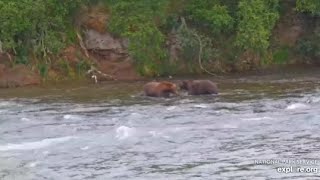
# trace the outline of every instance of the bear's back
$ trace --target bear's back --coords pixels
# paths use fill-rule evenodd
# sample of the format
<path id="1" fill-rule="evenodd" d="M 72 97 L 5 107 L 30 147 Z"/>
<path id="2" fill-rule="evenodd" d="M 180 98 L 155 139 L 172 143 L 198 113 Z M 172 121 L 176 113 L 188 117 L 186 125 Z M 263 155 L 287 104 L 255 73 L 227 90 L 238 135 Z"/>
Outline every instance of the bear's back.
<path id="1" fill-rule="evenodd" d="M 218 93 L 218 89 L 216 84 L 209 80 L 196 80 L 192 82 L 192 88 L 188 91 L 192 92 L 190 93 L 196 95 L 203 94 L 216 94 Z"/>
<path id="2" fill-rule="evenodd" d="M 159 82 L 150 82 L 146 84 L 145 84 L 143 88 L 144 90 L 145 95 L 150 96 L 157 96 L 157 87 L 159 86 Z"/>
<path id="3" fill-rule="evenodd" d="M 168 81 L 164 81 L 162 82 L 150 82 L 145 85 L 144 84 L 144 89 L 145 95 L 149 96 L 160 97 L 169 97 L 170 95 L 170 93 L 172 93 L 176 94 L 177 87 L 174 83 L 166 82 Z"/>

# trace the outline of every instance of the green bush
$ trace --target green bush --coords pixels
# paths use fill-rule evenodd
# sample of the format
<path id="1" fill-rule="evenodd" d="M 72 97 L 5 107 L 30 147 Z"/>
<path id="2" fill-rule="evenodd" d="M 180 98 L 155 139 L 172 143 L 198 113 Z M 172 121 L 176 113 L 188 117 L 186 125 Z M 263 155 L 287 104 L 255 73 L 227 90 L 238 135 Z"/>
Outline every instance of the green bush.
<path id="1" fill-rule="evenodd" d="M 320 29 L 318 30 L 317 30 L 309 37 L 302 39 L 298 42 L 298 46 L 297 46 L 299 54 L 305 58 L 307 58 L 313 61 L 319 60 L 320 58 Z"/>
<path id="2" fill-rule="evenodd" d="M 40 76 L 45 79 L 47 78 L 48 74 L 49 67 L 48 64 L 39 63 L 37 66 Z"/>
<path id="3" fill-rule="evenodd" d="M 182 25 L 178 30 L 177 32 L 179 43 L 181 44 L 182 52 L 182 59 L 186 64 L 191 72 L 195 71 L 199 66 L 199 52 L 200 54 L 202 63 L 206 63 L 210 61 L 215 57 L 216 53 L 211 41 L 212 40 L 203 35 L 197 35 L 200 34 L 196 31 L 192 29 L 187 28 L 186 25 Z M 199 39 L 201 43 L 202 52 L 200 52 L 200 44 Z"/>
<path id="4" fill-rule="evenodd" d="M 80 78 L 86 75 L 86 74 L 91 67 L 91 65 L 89 61 L 85 59 L 84 59 L 80 61 L 76 64 L 76 68 L 77 74 L 79 79 Z"/>
<path id="5" fill-rule="evenodd" d="M 166 0 L 124 0 L 120 1 L 110 1 L 112 17 L 108 26 L 110 31 L 119 36 L 129 39 L 129 52 L 135 61 L 138 71 L 140 74 L 149 76 L 160 75 L 164 72 L 162 68 L 165 63 L 166 65 L 167 53 L 164 46 L 165 40 L 164 34 L 160 31 L 159 26 L 163 25 L 165 21 L 165 8 L 168 1 Z"/>
<path id="6" fill-rule="evenodd" d="M 279 4 L 278 0 L 243 0 L 239 2 L 238 9 L 239 7 L 238 16 L 238 20 L 237 35 L 236 39 L 235 44 L 243 49 L 250 49 L 255 51 L 253 52 L 265 53 L 269 45 L 269 39 L 271 35 L 272 30 L 275 24 L 279 17 L 278 8 L 278 4 Z"/>
<path id="7" fill-rule="evenodd" d="M 281 48 L 280 48 L 273 53 L 273 59 L 274 63 L 279 64 L 283 64 L 287 62 L 289 58 L 289 48 L 287 47 L 283 47 Z"/>
<path id="8" fill-rule="evenodd" d="M 229 30 L 233 27 L 234 20 L 229 14 L 229 12 L 227 6 L 221 4 L 219 1 L 215 0 L 191 0 L 187 2 L 186 9 L 185 13 L 186 13 L 187 20 L 193 22 L 195 25 L 206 28 L 209 28 L 211 32 L 216 34 L 218 33 L 225 32 Z"/>
<path id="9" fill-rule="evenodd" d="M 67 31 L 67 27 L 71 27 L 72 22 L 71 15 L 72 13 L 80 4 L 86 2 L 81 0 L 69 1 L 64 1 L 48 0 L 44 1 L 40 0 L 2 0 L 0 3 L 0 10 L 1 14 L 0 19 L 0 43 L 1 41 L 3 51 L 12 51 L 19 56 L 25 56 L 25 51 L 33 53 L 40 58 L 44 58 L 48 56 L 48 54 L 57 54 L 60 49 L 64 47 L 65 42 L 62 35 Z M 25 49 L 22 54 L 20 49 Z"/>
<path id="10" fill-rule="evenodd" d="M 318 15 L 319 17 L 320 13 L 320 1 L 318 0 L 297 0 L 296 3 L 296 9 L 301 12 L 309 12 L 314 15 Z"/>
<path id="11" fill-rule="evenodd" d="M 197 64 L 199 49 L 199 42 L 194 34 L 199 34 L 203 45 L 202 61 L 209 64 L 218 54 L 220 60 L 224 59 L 226 63 L 235 63 L 239 55 L 247 50 L 261 55 L 270 51 L 269 47 L 272 31 L 279 17 L 279 0 L 161 0 L 74 0 L 70 1 L 54 0 L 0 0 L 0 53 L 7 52 L 15 56 L 15 64 L 28 64 L 32 62 L 29 57 L 36 59 L 39 71 L 42 75 L 46 76 L 48 69 L 53 64 L 51 60 L 69 43 L 74 43 L 77 39 L 73 24 L 73 14 L 81 7 L 99 3 L 107 6 L 111 13 L 110 19 L 108 19 L 108 29 L 115 35 L 129 40 L 129 52 L 135 63 L 138 71 L 143 75 L 153 76 L 173 73 L 175 67 L 179 67 L 180 63 L 188 63 L 191 69 Z M 182 16 L 190 27 L 190 29 L 177 31 L 182 48 L 182 58 L 175 64 L 170 64 L 166 45 L 167 35 L 174 30 L 178 30 Z M 319 58 L 319 37 L 316 32 L 312 37 L 308 37 L 299 41 L 298 50 L 301 55 L 314 59 Z M 320 16 L 320 0 L 296 0 L 296 9 L 300 12 L 307 12 L 314 16 Z M 289 57 L 289 49 L 281 48 L 273 53 L 273 63 L 285 63 Z M 79 77 L 87 67 L 86 62 L 82 61 L 76 67 Z M 65 64 L 60 67 L 70 73 L 69 65 Z"/>

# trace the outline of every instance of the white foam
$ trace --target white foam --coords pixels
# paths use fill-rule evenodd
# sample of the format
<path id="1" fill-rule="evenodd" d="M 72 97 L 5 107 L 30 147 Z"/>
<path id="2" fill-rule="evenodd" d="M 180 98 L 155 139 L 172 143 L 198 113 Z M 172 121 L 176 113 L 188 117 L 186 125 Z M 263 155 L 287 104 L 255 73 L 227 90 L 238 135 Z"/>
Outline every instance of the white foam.
<path id="1" fill-rule="evenodd" d="M 169 106 L 171 107 L 167 107 L 167 110 L 171 111 L 172 110 L 176 109 L 178 107 L 174 106 Z"/>
<path id="2" fill-rule="evenodd" d="M 135 133 L 135 129 L 133 128 L 132 128 L 125 126 L 121 126 L 117 128 L 116 131 L 116 139 L 117 137 L 120 141 L 121 140 L 125 139 L 131 136 Z"/>
<path id="3" fill-rule="evenodd" d="M 320 97 L 312 97 L 310 101 L 314 103 L 316 103 L 320 102 Z"/>
<path id="4" fill-rule="evenodd" d="M 39 164 L 41 163 L 36 161 L 34 162 L 32 162 L 28 164 L 28 167 L 35 167 Z"/>
<path id="5" fill-rule="evenodd" d="M 89 148 L 89 146 L 86 146 L 79 149 L 83 150 L 88 150 Z"/>
<path id="6" fill-rule="evenodd" d="M 150 134 L 154 137 L 159 137 L 163 136 L 163 133 L 162 132 L 152 131 L 147 132 Z"/>
<path id="7" fill-rule="evenodd" d="M 44 139 L 40 141 L 32 142 L 27 142 L 19 144 L 13 144 L 1 145 L 0 147 L 0 151 L 20 150 L 31 150 L 43 148 L 48 146 L 60 143 L 71 140 L 72 139 L 76 137 L 67 136 L 67 137 L 56 138 L 52 138 Z"/>
<path id="8" fill-rule="evenodd" d="M 271 120 L 274 118 L 268 117 L 256 117 L 254 118 L 243 118 L 240 120 L 249 121 L 254 121 L 267 120 Z"/>
<path id="9" fill-rule="evenodd" d="M 21 118 L 21 121 L 27 121 L 25 122 L 32 121 L 28 118 L 23 118 L 25 117 Z"/>
<path id="10" fill-rule="evenodd" d="M 295 103 L 293 104 L 292 104 L 286 107 L 288 108 L 285 109 L 290 110 L 301 109 L 305 109 L 309 107 L 308 105 L 301 103 Z"/>
<path id="11" fill-rule="evenodd" d="M 0 107 L 6 107 L 14 105 L 17 105 L 17 103 L 8 101 L 4 101 L 0 102 Z"/>
<path id="12" fill-rule="evenodd" d="M 176 127 L 172 129 L 174 130 L 172 131 L 176 132 L 180 131 L 184 129 L 185 129 L 187 128 L 180 127 Z"/>
<path id="13" fill-rule="evenodd" d="M 189 99 L 183 99 L 179 101 L 181 104 L 184 104 L 193 102 L 193 100 Z"/>
<path id="14" fill-rule="evenodd" d="M 157 136 L 158 133 L 155 131 L 149 131 L 149 135 L 150 133 L 153 137 Z"/>
<path id="15" fill-rule="evenodd" d="M 194 106 L 194 107 L 199 108 L 207 108 L 208 106 L 204 104 L 197 104 L 195 105 Z"/>
<path id="16" fill-rule="evenodd" d="M 234 129 L 239 128 L 235 125 L 227 124 L 225 124 L 224 123 L 223 128 L 230 129 Z"/>
<path id="17" fill-rule="evenodd" d="M 138 117 L 142 115 L 142 114 L 134 112 L 129 115 L 131 116 L 137 116 Z"/>
<path id="18" fill-rule="evenodd" d="M 165 135 L 161 132 L 151 131 L 147 132 L 153 136 L 151 137 L 159 137 L 163 138 L 168 139 L 171 137 L 166 135 Z"/>
<path id="19" fill-rule="evenodd" d="M 64 115 L 63 118 L 69 120 L 78 120 L 82 118 L 80 116 L 72 115 L 66 114 L 68 115 Z"/>

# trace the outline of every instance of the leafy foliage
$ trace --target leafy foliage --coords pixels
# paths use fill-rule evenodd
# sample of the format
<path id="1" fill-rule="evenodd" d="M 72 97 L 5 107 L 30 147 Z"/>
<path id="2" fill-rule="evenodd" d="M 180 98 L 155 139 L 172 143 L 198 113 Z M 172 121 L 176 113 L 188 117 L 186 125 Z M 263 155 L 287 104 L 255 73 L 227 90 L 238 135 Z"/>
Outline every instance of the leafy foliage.
<path id="1" fill-rule="evenodd" d="M 191 29 L 190 29 L 184 24 L 182 25 L 181 25 L 177 32 L 179 43 L 181 44 L 182 52 L 182 58 L 188 66 L 189 70 L 194 71 L 195 71 L 198 63 L 199 58 L 199 54 L 201 56 L 200 57 L 203 62 L 207 62 L 211 60 L 216 54 L 215 49 L 212 48 L 212 44 L 211 39 L 205 36 L 198 35 L 198 34 L 195 30 Z M 200 48 L 202 48 L 202 53 L 200 54 Z M 199 41 L 199 39 L 201 41 L 201 45 Z M 197 38 L 199 37 L 200 39 Z"/>
<path id="2" fill-rule="evenodd" d="M 199 50 L 199 43 L 194 34 L 199 34 L 203 45 L 202 60 L 210 64 L 217 54 L 224 55 L 220 59 L 229 59 L 236 60 L 241 53 L 248 50 L 260 55 L 268 52 L 273 28 L 279 18 L 279 0 L 148 0 L 74 0 L 70 1 L 56 0 L 0 0 L 0 53 L 8 52 L 16 56 L 15 63 L 24 64 L 32 63 L 30 57 L 35 59 L 41 75 L 46 76 L 53 56 L 59 54 L 60 50 L 77 38 L 73 25 L 73 12 L 77 10 L 82 6 L 102 2 L 110 9 L 111 15 L 108 24 L 108 29 L 115 35 L 129 40 L 129 52 L 133 59 L 139 72 L 143 75 L 154 76 L 172 73 L 172 67 L 177 67 L 181 63 L 187 62 L 191 68 L 197 63 Z M 319 58 L 319 36 L 314 32 L 314 36 L 299 40 L 299 52 L 304 56 Z M 166 44 L 168 34 L 174 31 L 177 33 L 182 50 L 181 59 L 174 64 L 170 64 Z M 314 16 L 320 16 L 320 0 L 296 0 L 296 9 L 300 12 L 307 12 Z M 286 62 L 291 51 L 287 48 L 275 50 L 272 56 L 275 63 L 282 63 Z M 75 67 L 79 76 L 88 68 L 88 61 L 81 61 Z M 190 29 L 179 29 L 181 17 L 185 19 Z M 70 73 L 69 64 L 62 62 L 60 67 Z"/>
<path id="3" fill-rule="evenodd" d="M 255 51 L 261 53 L 266 51 L 269 46 L 269 37 L 271 36 L 271 32 L 279 16 L 277 9 L 278 7 L 278 0 L 243 0 L 239 2 L 238 8 L 239 6 L 238 16 L 239 20 L 238 21 L 237 36 L 235 44 L 240 47 L 244 49 L 251 49 Z"/>
<path id="4" fill-rule="evenodd" d="M 111 20 L 109 24 L 109 28 L 112 32 L 121 36 L 129 39 L 129 51 L 132 56 L 137 64 L 138 70 L 142 75 L 157 75 L 161 74 L 161 66 L 165 63 L 166 55 L 167 55 L 164 46 L 165 41 L 165 37 L 158 27 L 164 23 L 165 21 L 164 13 L 167 1 L 168 0 L 122 0 L 111 3 L 112 7 L 112 16 Z"/>
<path id="5" fill-rule="evenodd" d="M 310 59 L 313 61 L 318 60 L 320 59 L 320 28 L 319 28 L 315 30 L 315 32 L 308 37 L 301 39 L 298 44 L 298 50 L 300 54 L 301 55 L 305 58 Z"/>
<path id="6" fill-rule="evenodd" d="M 320 1 L 318 0 L 297 0 L 296 3 L 296 7 L 298 11 L 305 12 L 309 12 L 314 15 L 320 15 Z"/>
<path id="7" fill-rule="evenodd" d="M 198 26 L 209 27 L 211 31 L 211 32 L 218 33 L 229 30 L 232 28 L 234 20 L 229 14 L 227 7 L 227 6 L 221 4 L 219 1 L 215 0 L 191 0 L 188 3 L 187 7 L 186 5 L 186 13 L 189 20 L 193 22 Z"/>
<path id="8" fill-rule="evenodd" d="M 42 58 L 47 56 L 49 54 L 54 54 L 58 53 L 60 49 L 64 47 L 65 42 L 62 35 L 72 23 L 70 15 L 74 9 L 84 2 L 80 0 L 72 1 L 63 1 L 49 0 L 45 1 L 39 0 L 21 0 L 17 1 L 7 0 L 2 0 L 0 3 L 0 10 L 1 14 L 0 19 L 0 41 L 2 45 L 2 51 L 8 51 L 13 50 L 16 54 L 21 55 L 20 52 L 31 51 Z M 20 50 L 25 49 L 27 50 Z"/>
<path id="9" fill-rule="evenodd" d="M 274 52 L 273 57 L 274 62 L 277 64 L 284 64 L 286 61 L 287 63 L 287 61 L 289 57 L 289 48 L 287 47 L 283 47 L 281 48 L 280 48 Z"/>

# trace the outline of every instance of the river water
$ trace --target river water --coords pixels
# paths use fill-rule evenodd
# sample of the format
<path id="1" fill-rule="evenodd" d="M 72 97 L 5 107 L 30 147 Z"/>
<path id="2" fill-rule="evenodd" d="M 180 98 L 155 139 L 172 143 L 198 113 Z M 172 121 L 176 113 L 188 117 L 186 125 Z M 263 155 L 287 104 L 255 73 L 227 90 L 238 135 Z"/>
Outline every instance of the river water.
<path id="1" fill-rule="evenodd" d="M 320 179 L 320 83 L 319 78 L 270 78 L 262 79 L 254 78 L 236 78 L 219 81 L 220 96 L 184 96 L 167 99 L 141 97 L 139 93 L 144 82 L 124 83 L 107 83 L 100 85 L 88 85 L 23 88 L 0 90 L 0 179 L 11 180 L 52 179 L 56 180 L 83 179 L 193 179 Z"/>

